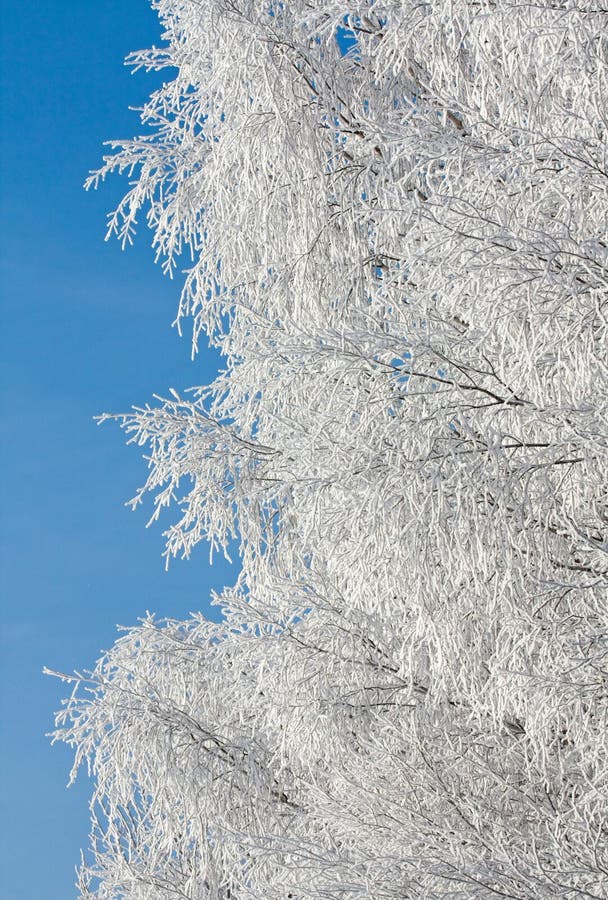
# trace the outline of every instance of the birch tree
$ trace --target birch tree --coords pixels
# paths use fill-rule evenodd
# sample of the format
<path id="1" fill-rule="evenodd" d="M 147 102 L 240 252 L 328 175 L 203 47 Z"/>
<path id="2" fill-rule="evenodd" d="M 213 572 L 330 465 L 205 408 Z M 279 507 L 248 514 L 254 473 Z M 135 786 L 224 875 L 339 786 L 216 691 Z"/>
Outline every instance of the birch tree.
<path id="1" fill-rule="evenodd" d="M 223 622 L 146 620 L 124 634 L 91 672 L 73 675 L 74 693 L 57 719 L 55 738 L 69 742 L 94 773 L 92 844 L 81 867 L 80 896 L 101 900 L 190 898 L 600 898 L 608 896 L 608 542 L 607 337 L 608 237 L 608 9 L 590 0 L 289 1 L 257 0 L 154 0 L 164 26 L 164 46 L 132 55 L 132 65 L 169 72 L 142 112 L 144 136 L 115 144 L 91 185 L 115 171 L 130 173 L 129 191 L 110 220 L 110 231 L 127 244 L 143 212 L 166 272 L 189 260 L 176 321 L 221 350 L 226 366 L 212 385 L 176 392 L 118 418 L 131 442 L 146 449 L 149 476 L 132 504 L 152 492 L 156 517 L 167 521 L 167 557 L 188 556 L 202 540 L 224 553 L 236 539 L 242 566 L 238 582 L 217 598 Z"/>

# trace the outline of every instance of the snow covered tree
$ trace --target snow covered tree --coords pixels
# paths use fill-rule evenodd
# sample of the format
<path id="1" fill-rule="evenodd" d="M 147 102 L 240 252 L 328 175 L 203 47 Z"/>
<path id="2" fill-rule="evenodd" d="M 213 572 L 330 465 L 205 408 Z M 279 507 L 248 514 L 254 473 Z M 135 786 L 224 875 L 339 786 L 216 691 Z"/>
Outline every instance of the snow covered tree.
<path id="1" fill-rule="evenodd" d="M 224 621 L 145 622 L 124 635 L 91 673 L 74 676 L 75 692 L 58 718 L 56 737 L 76 746 L 75 770 L 86 759 L 95 775 L 92 845 L 80 872 L 82 898 L 232 898 L 600 898 L 608 896 L 608 371 L 608 7 L 593 0 L 325 0 L 154 0 L 164 26 L 164 47 L 134 54 L 132 64 L 172 73 L 143 110 L 144 136 L 117 145 L 92 183 L 114 170 L 137 174 L 109 230 L 128 242 L 142 209 L 168 272 L 186 252 L 190 259 L 177 322 L 192 316 L 194 350 L 202 333 L 225 355 L 225 369 L 212 385 L 118 417 L 132 441 L 147 449 L 150 476 L 132 503 L 153 492 L 157 515 L 172 505 L 180 511 L 167 532 L 167 556 L 188 555 L 201 539 L 221 550 L 237 539 L 243 568 L 237 584 L 217 598 Z"/>

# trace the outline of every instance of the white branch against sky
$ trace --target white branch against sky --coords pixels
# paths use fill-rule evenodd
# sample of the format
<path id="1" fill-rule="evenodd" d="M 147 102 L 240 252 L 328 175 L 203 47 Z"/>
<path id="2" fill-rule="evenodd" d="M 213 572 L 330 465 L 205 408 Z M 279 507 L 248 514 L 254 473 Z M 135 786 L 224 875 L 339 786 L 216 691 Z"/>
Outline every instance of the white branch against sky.
<path id="1" fill-rule="evenodd" d="M 132 503 L 154 493 L 155 516 L 167 524 L 167 557 L 189 555 L 202 540 L 225 553 L 236 539 L 243 567 L 238 583 L 219 598 L 225 621 L 156 622 L 152 617 L 125 633 L 92 673 L 74 676 L 75 692 L 58 719 L 56 737 L 76 747 L 76 767 L 86 759 L 95 772 L 92 841 L 81 870 L 81 897 L 102 900 L 346 898 L 605 898 L 608 894 L 608 6 L 589 0 L 432 0 L 428 1 L 154 0 L 165 29 L 161 48 L 133 54 L 134 66 L 167 70 L 167 81 L 143 110 L 144 136 L 116 144 L 92 183 L 115 171 L 129 173 L 130 189 L 110 221 L 110 232 L 129 243 L 138 217 L 147 221 L 166 271 L 188 267 L 176 321 L 193 323 L 193 347 L 203 335 L 224 353 L 225 369 L 215 381 L 117 417 L 148 458 L 148 480 Z"/>

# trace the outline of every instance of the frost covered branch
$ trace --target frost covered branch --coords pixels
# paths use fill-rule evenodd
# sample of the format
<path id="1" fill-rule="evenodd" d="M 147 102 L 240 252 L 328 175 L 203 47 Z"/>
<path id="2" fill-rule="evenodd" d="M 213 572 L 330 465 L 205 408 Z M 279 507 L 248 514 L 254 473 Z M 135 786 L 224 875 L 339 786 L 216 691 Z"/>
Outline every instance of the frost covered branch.
<path id="1" fill-rule="evenodd" d="M 167 271 L 188 259 L 177 322 L 192 317 L 194 349 L 202 333 L 225 354 L 225 371 L 188 401 L 176 394 L 118 417 L 131 442 L 147 449 L 149 477 L 132 502 L 154 494 L 154 516 L 179 514 L 167 531 L 167 555 L 188 554 L 201 539 L 224 551 L 236 539 L 243 568 L 237 584 L 218 597 L 225 621 L 145 622 L 122 637 L 75 692 L 58 719 L 56 738 L 70 742 L 95 775 L 92 848 L 82 867 L 81 897 L 101 900 L 348 898 L 603 898 L 608 893 L 608 374 L 606 361 L 608 274 L 608 11 L 596 2 L 493 0 L 271 2 L 259 0 L 154 0 L 165 29 L 163 48 L 135 54 L 133 65 L 172 72 L 144 109 L 145 136 L 113 147 L 91 184 L 114 171 L 130 173 L 130 190 L 110 221 L 110 230 L 128 242 L 143 211 Z"/>

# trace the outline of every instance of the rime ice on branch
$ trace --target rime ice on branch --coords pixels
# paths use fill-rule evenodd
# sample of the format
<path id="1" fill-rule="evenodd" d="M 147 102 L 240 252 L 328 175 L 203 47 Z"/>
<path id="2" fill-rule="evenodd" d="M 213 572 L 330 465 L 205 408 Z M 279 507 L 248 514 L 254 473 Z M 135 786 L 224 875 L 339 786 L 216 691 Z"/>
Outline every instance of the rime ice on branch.
<path id="1" fill-rule="evenodd" d="M 243 563 L 239 582 L 220 597 L 225 623 L 145 621 L 122 637 L 91 674 L 78 677 L 55 736 L 72 744 L 95 772 L 92 847 L 80 872 L 82 898 L 232 898 L 602 898 L 608 894 L 608 506 L 607 371 L 608 205 L 608 11 L 591 0 L 378 2 L 155 0 L 165 28 L 165 47 L 133 55 L 133 65 L 168 70 L 172 78 L 144 107 L 145 137 L 118 145 L 92 183 L 117 169 L 135 178 L 109 229 L 129 242 L 138 212 L 145 210 L 159 256 L 170 273 L 183 253 L 191 258 L 177 318 L 193 317 L 194 348 L 203 332 L 225 355 L 226 369 L 211 386 L 120 417 L 131 440 L 148 449 L 150 489 L 158 506 L 180 510 L 167 533 L 167 553 L 187 556 L 203 538 L 221 549 L 236 535 Z"/>

